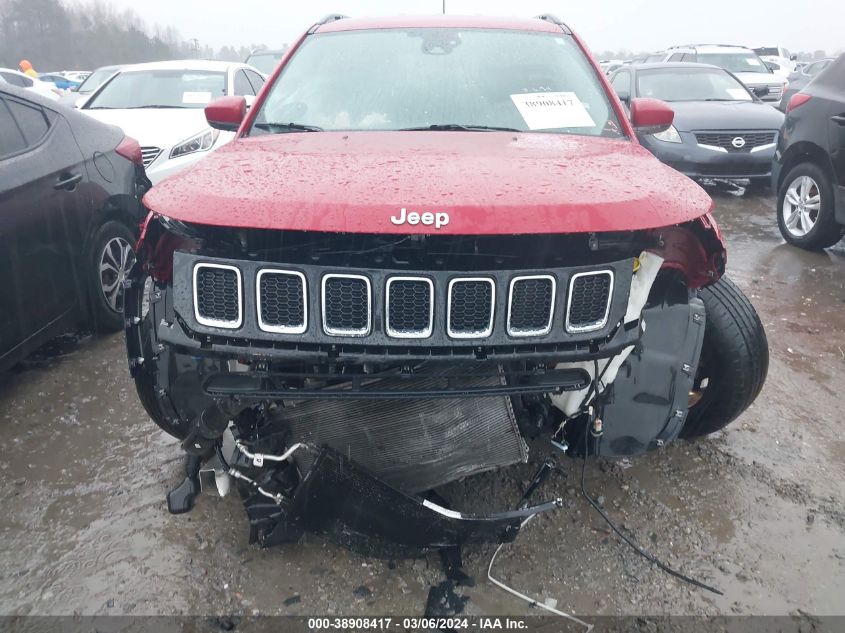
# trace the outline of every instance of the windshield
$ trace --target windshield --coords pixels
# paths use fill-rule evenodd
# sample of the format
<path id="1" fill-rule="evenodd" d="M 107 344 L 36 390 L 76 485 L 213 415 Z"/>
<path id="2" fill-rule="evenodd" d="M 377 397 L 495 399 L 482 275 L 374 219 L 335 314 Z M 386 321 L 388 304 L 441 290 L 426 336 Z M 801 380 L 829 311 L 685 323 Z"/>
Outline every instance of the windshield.
<path id="1" fill-rule="evenodd" d="M 96 70 L 83 81 L 78 90 L 78 93 L 83 94 L 88 94 L 94 91 L 107 79 L 117 71 L 117 69 L 99 69 L 101 70 Z"/>
<path id="2" fill-rule="evenodd" d="M 271 74 L 282 57 L 284 53 L 257 53 L 249 56 L 245 63 L 252 66 L 264 74 L 267 75 Z"/>
<path id="3" fill-rule="evenodd" d="M 118 109 L 151 107 L 164 108 L 202 108 L 213 99 L 226 94 L 226 76 L 224 72 L 215 72 L 191 70 L 147 70 L 122 72 L 111 80 L 102 90 L 86 104 L 85 109 Z"/>
<path id="4" fill-rule="evenodd" d="M 355 31 L 314 35 L 306 40 L 273 85 L 255 120 L 253 132 L 293 132 L 291 123 L 326 130 L 399 130 L 408 129 L 504 128 L 519 131 L 539 131 L 588 135 L 620 136 L 619 124 L 594 69 L 570 36 L 501 30 L 418 28 Z"/>
<path id="5" fill-rule="evenodd" d="M 637 73 L 637 94 L 641 97 L 649 97 L 669 101 L 750 101 L 754 99 L 744 85 L 725 71 L 713 69 L 669 68 L 665 69 L 642 70 Z"/>
<path id="6" fill-rule="evenodd" d="M 701 63 L 711 64 L 717 66 L 734 73 L 769 73 L 771 72 L 757 55 L 751 52 L 737 52 L 735 53 L 698 53 L 696 60 Z"/>

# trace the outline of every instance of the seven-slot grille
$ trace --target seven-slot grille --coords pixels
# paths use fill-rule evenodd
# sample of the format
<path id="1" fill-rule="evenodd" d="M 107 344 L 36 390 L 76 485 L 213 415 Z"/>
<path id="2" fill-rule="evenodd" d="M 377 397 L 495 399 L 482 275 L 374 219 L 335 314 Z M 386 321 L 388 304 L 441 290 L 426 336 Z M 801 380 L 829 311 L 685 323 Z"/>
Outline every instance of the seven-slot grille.
<path id="1" fill-rule="evenodd" d="M 489 278 L 463 278 L 450 280 L 448 288 L 447 325 L 447 334 L 454 338 L 482 338 L 492 334 L 494 313 L 495 293 L 494 281 Z"/>
<path id="2" fill-rule="evenodd" d="M 573 276 L 570 284 L 567 305 L 566 330 L 572 332 L 582 332 L 598 330 L 606 325 L 609 312 L 613 286 L 613 272 L 609 271 L 595 271 L 579 273 Z"/>
<path id="3" fill-rule="evenodd" d="M 305 332 L 307 328 L 307 293 L 305 276 L 300 272 L 287 270 L 263 269 L 257 273 L 257 309 L 260 328 L 265 331 L 296 334 Z"/>
<path id="4" fill-rule="evenodd" d="M 239 269 L 233 266 L 207 263 L 202 263 L 195 266 L 193 276 L 194 306 L 196 320 L 203 325 L 231 329 L 240 327 L 243 321 L 243 310 L 241 274 Z"/>
<path id="5" fill-rule="evenodd" d="M 397 338 L 425 338 L 431 335 L 433 328 L 434 285 L 431 279 L 420 277 L 391 277 L 386 284 L 386 330 L 389 336 Z"/>
<path id="6" fill-rule="evenodd" d="M 322 294 L 323 328 L 327 334 L 338 336 L 365 336 L 370 333 L 372 316 L 371 286 L 369 278 L 359 275 L 335 274 L 324 275 L 322 282 Z"/>
<path id="7" fill-rule="evenodd" d="M 775 142 L 776 131 L 755 131 L 743 132 L 695 132 L 696 140 L 699 145 L 705 145 L 713 147 L 718 147 L 730 152 L 748 152 L 756 147 L 765 145 L 769 145 Z M 744 144 L 740 147 L 736 147 L 733 143 L 736 138 L 743 138 Z"/>
<path id="8" fill-rule="evenodd" d="M 551 330 L 553 318 L 556 283 L 554 277 L 547 275 L 516 277 L 511 281 L 509 290 L 507 330 L 510 336 L 537 336 L 546 334 Z"/>
<path id="9" fill-rule="evenodd" d="M 157 147 L 149 146 L 141 147 L 142 160 L 144 167 L 148 167 L 159 155 L 162 151 L 162 149 Z"/>
<path id="10" fill-rule="evenodd" d="M 383 334 L 391 338 L 426 339 L 445 326 L 447 336 L 454 339 L 481 339 L 493 335 L 497 302 L 505 309 L 502 318 L 508 337 L 519 338 L 547 335 L 562 322 L 566 331 L 574 334 L 602 330 L 608 324 L 614 281 L 613 269 L 578 272 L 566 281 L 563 292 L 558 293 L 558 276 L 550 274 L 523 275 L 508 278 L 480 277 L 452 277 L 448 284 L 425 276 L 386 275 L 375 294 L 371 277 L 361 274 L 324 273 L 313 280 L 307 273 L 289 269 L 259 268 L 254 274 L 254 285 L 246 285 L 255 300 L 253 309 L 260 331 L 286 334 L 303 334 L 309 330 L 309 283 L 320 286 L 319 298 L 311 300 L 322 322 L 322 332 L 328 336 L 364 337 L 374 333 L 375 316 L 382 307 Z M 193 266 L 193 305 L 195 318 L 199 324 L 217 328 L 238 329 L 244 324 L 244 289 L 241 270 L 235 266 L 203 262 Z M 434 307 L 437 296 L 446 302 L 445 310 Z M 558 305 L 565 318 L 555 317 Z M 447 287 L 436 290 L 440 282 Z"/>

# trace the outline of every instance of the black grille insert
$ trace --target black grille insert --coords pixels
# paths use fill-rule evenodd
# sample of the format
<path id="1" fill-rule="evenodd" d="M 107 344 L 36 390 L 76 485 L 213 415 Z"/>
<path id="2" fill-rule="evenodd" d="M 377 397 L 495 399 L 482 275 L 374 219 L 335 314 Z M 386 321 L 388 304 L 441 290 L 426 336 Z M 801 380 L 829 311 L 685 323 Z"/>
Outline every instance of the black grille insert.
<path id="1" fill-rule="evenodd" d="M 431 335 L 433 327 L 433 283 L 430 279 L 418 277 L 414 278 L 403 277 L 391 278 L 387 281 L 387 307 L 386 312 L 387 334 L 392 337 L 401 338 L 424 338 Z"/>
<path id="2" fill-rule="evenodd" d="M 696 132 L 695 135 L 698 144 L 722 148 L 730 152 L 748 152 L 753 148 L 774 143 L 776 131 L 753 131 L 743 132 L 739 132 Z M 742 139 L 742 141 L 737 140 L 737 145 L 733 144 L 735 139 Z"/>
<path id="3" fill-rule="evenodd" d="M 364 336 L 370 333 L 371 315 L 371 295 L 370 282 L 366 277 L 354 275 L 332 275 L 323 276 L 323 322 L 324 330 L 328 335 L 349 336 Z"/>
<path id="4" fill-rule="evenodd" d="M 515 336 L 536 336 L 548 333 L 551 328 L 555 291 L 555 279 L 550 276 L 532 276 L 512 279 L 509 296 L 508 334 Z"/>
<path id="5" fill-rule="evenodd" d="M 479 338 L 489 336 L 492 332 L 494 296 L 494 280 L 485 278 L 453 279 L 449 285 L 449 298 L 447 331 L 449 335 L 455 338 Z"/>
<path id="6" fill-rule="evenodd" d="M 576 274 L 571 281 L 567 308 L 566 329 L 571 332 L 577 332 L 597 330 L 605 326 L 609 311 L 609 304 L 612 293 L 613 279 L 613 271 L 597 271 Z"/>
<path id="7" fill-rule="evenodd" d="M 230 328 L 240 327 L 242 320 L 241 280 L 240 271 L 233 267 L 229 266 L 206 264 L 198 264 L 194 270 L 194 296 L 195 318 L 202 324 L 215 327 Z"/>
<path id="8" fill-rule="evenodd" d="M 307 329 L 306 284 L 304 274 L 295 271 L 273 270 L 260 270 L 257 276 L 259 326 L 266 331 L 286 333 L 303 333 Z"/>

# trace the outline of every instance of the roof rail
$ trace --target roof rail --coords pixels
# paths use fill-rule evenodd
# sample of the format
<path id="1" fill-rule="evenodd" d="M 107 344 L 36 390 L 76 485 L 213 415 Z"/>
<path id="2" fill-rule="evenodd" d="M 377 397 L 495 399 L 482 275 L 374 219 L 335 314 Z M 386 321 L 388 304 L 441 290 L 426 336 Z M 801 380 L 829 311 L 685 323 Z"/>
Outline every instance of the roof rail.
<path id="1" fill-rule="evenodd" d="M 312 33 L 317 30 L 318 27 L 329 23 L 349 18 L 349 16 L 341 14 L 328 14 L 314 24 L 308 32 Z"/>
<path id="2" fill-rule="evenodd" d="M 743 48 L 747 48 L 741 45 L 733 44 L 728 44 L 706 43 L 697 43 L 695 44 L 690 44 L 668 47 L 671 48 L 694 48 L 704 46 L 724 47 Z"/>
<path id="3" fill-rule="evenodd" d="M 571 34 L 569 27 L 564 23 L 556 16 L 549 13 L 536 15 L 534 18 L 552 23 L 560 27 L 566 34 Z"/>

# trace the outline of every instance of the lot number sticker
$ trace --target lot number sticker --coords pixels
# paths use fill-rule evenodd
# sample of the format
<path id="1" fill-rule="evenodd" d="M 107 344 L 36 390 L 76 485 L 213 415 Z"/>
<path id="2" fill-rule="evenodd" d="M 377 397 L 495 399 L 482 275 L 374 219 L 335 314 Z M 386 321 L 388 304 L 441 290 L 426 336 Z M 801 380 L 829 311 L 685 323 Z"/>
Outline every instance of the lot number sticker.
<path id="1" fill-rule="evenodd" d="M 510 95 L 513 102 L 530 130 L 565 128 L 594 127 L 595 123 L 581 101 L 574 92 L 554 92 L 550 93 L 531 93 Z"/>
<path id="2" fill-rule="evenodd" d="M 211 92 L 184 92 L 182 98 L 182 104 L 208 104 L 211 100 Z"/>

